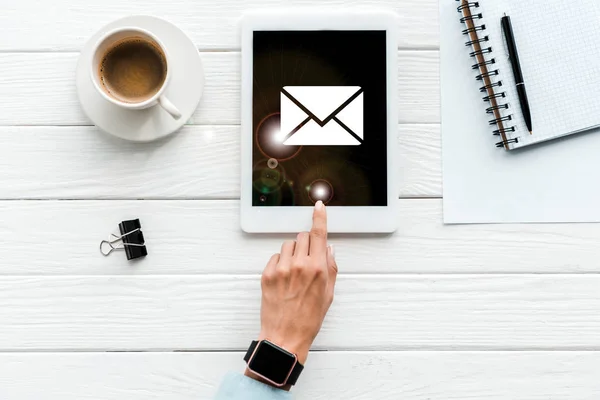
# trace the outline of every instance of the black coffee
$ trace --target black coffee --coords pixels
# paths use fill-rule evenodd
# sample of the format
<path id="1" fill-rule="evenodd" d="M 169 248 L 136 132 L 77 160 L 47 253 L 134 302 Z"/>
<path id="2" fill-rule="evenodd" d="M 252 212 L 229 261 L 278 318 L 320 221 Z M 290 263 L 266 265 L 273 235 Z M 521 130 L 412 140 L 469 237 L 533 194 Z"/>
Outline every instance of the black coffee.
<path id="1" fill-rule="evenodd" d="M 151 97 L 159 91 L 167 77 L 167 65 L 164 53 L 153 43 L 145 39 L 137 37 L 125 39 L 119 42 L 109 49 L 104 56 L 100 65 L 99 76 L 105 91 L 110 95 L 120 101 L 132 103 L 141 102 Z"/>

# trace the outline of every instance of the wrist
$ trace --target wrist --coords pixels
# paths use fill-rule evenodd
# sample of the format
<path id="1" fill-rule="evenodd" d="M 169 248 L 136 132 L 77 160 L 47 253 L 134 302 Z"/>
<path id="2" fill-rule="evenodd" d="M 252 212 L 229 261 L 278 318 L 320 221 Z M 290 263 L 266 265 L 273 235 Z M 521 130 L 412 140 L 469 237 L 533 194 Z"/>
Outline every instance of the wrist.
<path id="1" fill-rule="evenodd" d="M 286 385 L 282 387 L 279 387 L 274 385 L 270 382 L 257 375 L 247 368 L 246 367 L 244 374 L 246 376 L 257 381 L 262 383 L 276 388 L 282 390 L 286 391 L 290 391 L 292 386 L 290 385 Z"/>

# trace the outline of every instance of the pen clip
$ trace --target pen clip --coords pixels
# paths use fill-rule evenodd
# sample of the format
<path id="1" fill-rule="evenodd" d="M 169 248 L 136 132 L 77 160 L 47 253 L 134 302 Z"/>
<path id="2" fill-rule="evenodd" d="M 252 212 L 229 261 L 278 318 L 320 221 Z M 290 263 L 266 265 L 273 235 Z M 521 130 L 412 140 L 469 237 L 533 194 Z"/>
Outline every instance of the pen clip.
<path id="1" fill-rule="evenodd" d="M 509 53 L 508 47 L 507 34 L 505 30 L 504 24 L 501 24 L 502 35 L 503 39 L 504 50 L 506 55 L 507 60 L 510 60 L 510 51 Z M 507 15 L 505 12 L 502 16 L 507 17 Z"/>

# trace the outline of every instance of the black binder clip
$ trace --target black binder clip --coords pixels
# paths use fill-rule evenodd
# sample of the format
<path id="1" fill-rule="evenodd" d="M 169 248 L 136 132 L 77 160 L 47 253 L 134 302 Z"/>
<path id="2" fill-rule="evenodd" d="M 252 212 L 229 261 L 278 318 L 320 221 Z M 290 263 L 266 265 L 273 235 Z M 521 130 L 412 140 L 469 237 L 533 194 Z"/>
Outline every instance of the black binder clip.
<path id="1" fill-rule="evenodd" d="M 110 255 L 113 251 L 123 249 L 127 257 L 127 260 L 131 260 L 143 257 L 147 255 L 147 251 L 144 238 L 139 219 L 123 221 L 119 224 L 120 236 L 111 234 L 108 240 L 103 240 L 100 244 L 100 252 L 105 256 Z"/>

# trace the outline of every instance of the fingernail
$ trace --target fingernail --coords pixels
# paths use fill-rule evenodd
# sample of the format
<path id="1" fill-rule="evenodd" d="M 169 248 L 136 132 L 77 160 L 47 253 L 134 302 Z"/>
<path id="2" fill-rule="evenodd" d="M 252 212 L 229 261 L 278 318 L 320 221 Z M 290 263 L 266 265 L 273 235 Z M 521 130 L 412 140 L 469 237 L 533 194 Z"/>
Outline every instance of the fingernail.
<path id="1" fill-rule="evenodd" d="M 331 255 L 331 257 L 335 259 L 335 250 L 333 245 L 329 245 L 328 248 Z"/>
<path id="2" fill-rule="evenodd" d="M 322 201 L 320 200 L 316 202 L 315 206 L 316 210 L 320 210 L 319 211 L 323 209 L 324 207 L 324 205 Z"/>

